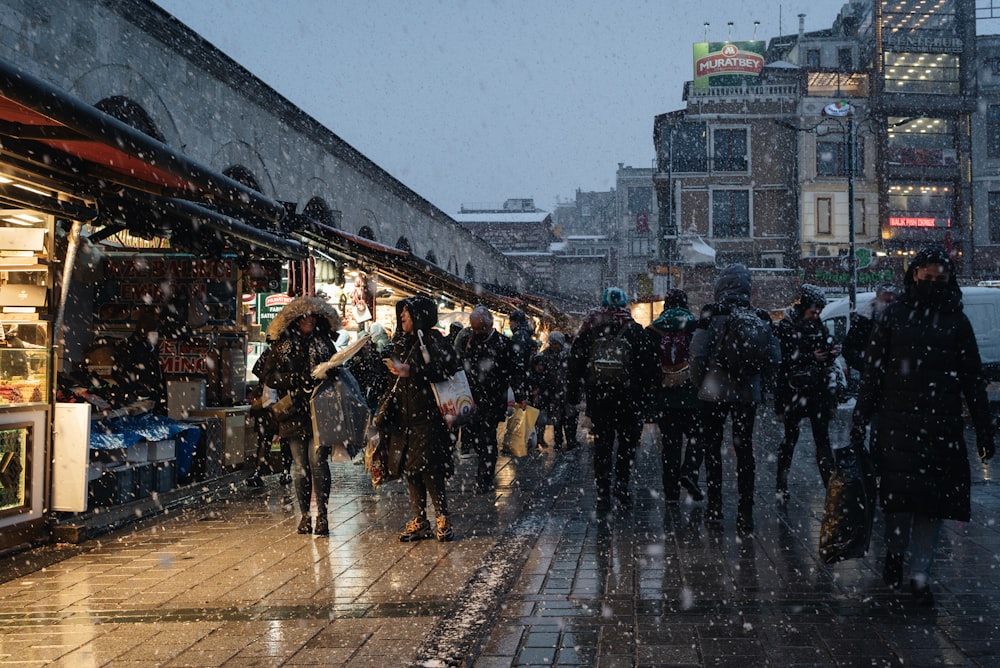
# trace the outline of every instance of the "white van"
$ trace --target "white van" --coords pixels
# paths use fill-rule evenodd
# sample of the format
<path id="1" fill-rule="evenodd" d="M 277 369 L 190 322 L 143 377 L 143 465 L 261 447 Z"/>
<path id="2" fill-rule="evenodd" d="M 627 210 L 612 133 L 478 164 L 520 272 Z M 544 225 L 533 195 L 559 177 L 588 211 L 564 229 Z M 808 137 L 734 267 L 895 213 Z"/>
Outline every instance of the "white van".
<path id="1" fill-rule="evenodd" d="M 989 383 L 988 390 L 991 402 L 1000 402 L 1000 287 L 962 287 L 963 310 L 972 324 L 984 368 L 984 373 Z M 821 313 L 821 318 L 836 341 L 843 341 L 849 327 L 849 297 L 830 301 Z M 876 292 L 865 292 L 856 294 L 857 310 L 859 314 L 870 318 Z"/>

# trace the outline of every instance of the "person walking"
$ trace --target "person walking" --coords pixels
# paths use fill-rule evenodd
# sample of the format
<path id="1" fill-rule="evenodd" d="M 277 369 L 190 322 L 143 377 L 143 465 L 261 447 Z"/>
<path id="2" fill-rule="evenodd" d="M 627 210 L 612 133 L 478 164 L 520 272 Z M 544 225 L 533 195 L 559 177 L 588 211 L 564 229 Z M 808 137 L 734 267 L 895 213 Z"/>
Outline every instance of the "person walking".
<path id="1" fill-rule="evenodd" d="M 800 431 L 800 423 L 803 418 L 810 421 L 815 447 L 815 459 L 825 488 L 834 469 L 829 426 L 835 406 L 835 393 L 830 384 L 833 365 L 841 347 L 835 344 L 820 319 L 820 313 L 826 304 L 826 298 L 821 288 L 804 283 L 798 301 L 774 327 L 781 346 L 781 360 L 775 384 L 775 413 L 784 426 L 784 437 L 779 447 L 776 481 L 776 498 L 781 504 L 788 501 L 788 476 Z"/>
<path id="2" fill-rule="evenodd" d="M 313 369 L 329 360 L 336 351 L 336 333 L 340 326 L 340 318 L 334 307 L 321 298 L 300 295 L 287 304 L 268 325 L 267 336 L 272 342 L 271 351 L 259 376 L 261 382 L 277 391 L 279 400 L 287 396 L 292 407 L 282 415 L 276 415 L 279 437 L 287 440 L 292 459 L 292 481 L 301 518 L 296 532 L 304 534 L 328 535 L 327 505 L 331 487 L 329 461 L 331 446 L 313 441 L 310 401 L 312 391 L 322 379 L 313 378 Z M 314 526 L 310 514 L 311 498 L 315 492 L 316 520 Z M 327 375 L 348 372 L 338 367 L 333 367 Z"/>
<path id="3" fill-rule="evenodd" d="M 439 319 L 436 301 L 422 294 L 399 300 L 396 305 L 397 324 L 390 355 L 391 363 L 390 373 L 396 378 L 390 390 L 393 415 L 385 416 L 386 427 L 382 430 L 389 438 L 388 455 L 391 477 L 401 475 L 405 478 L 412 517 L 398 537 L 401 542 L 411 542 L 435 537 L 442 542 L 454 540 L 454 532 L 449 516 L 445 481 L 454 471 L 451 437 L 435 399 L 431 383 L 445 381 L 459 369 L 454 350 L 445 344 L 443 336 L 434 327 Z M 428 495 L 436 513 L 435 526 L 432 530 L 427 514 Z"/>
<path id="4" fill-rule="evenodd" d="M 506 419 L 508 388 L 513 391 L 515 403 L 522 408 L 526 407 L 527 392 L 523 367 L 519 364 L 511 341 L 495 329 L 492 315 L 485 305 L 476 305 L 469 316 L 470 325 L 457 335 L 455 345 L 460 365 L 465 369 L 476 408 L 472 421 L 461 428 L 462 447 L 472 449 L 477 457 L 477 470 L 474 490 L 476 494 L 486 494 L 495 488 L 495 472 L 498 455 L 497 429 L 500 423 Z"/>
<path id="5" fill-rule="evenodd" d="M 654 358 L 642 326 L 633 319 L 625 292 L 621 288 L 611 287 L 602 292 L 601 306 L 590 311 L 585 318 L 571 348 L 567 396 L 570 403 L 576 405 L 586 393 L 586 414 L 591 418 L 594 443 L 593 463 L 598 505 L 604 507 L 610 502 L 612 492 L 620 508 L 625 509 L 631 506 L 630 480 L 636 449 L 642 432 L 645 393 L 654 381 Z"/>
<path id="6" fill-rule="evenodd" d="M 551 424 L 553 432 L 554 449 L 558 451 L 576 448 L 577 444 L 575 431 L 576 423 L 569 424 L 569 406 L 566 399 L 566 392 L 569 356 L 564 334 L 558 331 L 551 331 L 548 336 L 546 348 L 536 355 L 532 368 L 532 375 L 535 380 L 533 389 L 537 396 L 536 404 L 544 413 L 546 420 L 537 426 L 539 437 L 539 447 L 549 447 L 543 438 L 547 424 Z"/>
<path id="7" fill-rule="evenodd" d="M 738 513 L 737 530 L 742 535 L 752 534 L 755 481 L 755 463 L 752 439 L 756 409 L 761 400 L 762 375 L 780 364 L 780 345 L 772 332 L 770 314 L 751 305 L 752 278 L 749 269 L 741 264 L 732 264 L 722 269 L 714 284 L 715 302 L 704 307 L 691 344 L 694 379 L 699 388 L 699 397 L 705 404 L 703 415 L 707 493 L 706 520 L 714 523 L 723 520 L 722 497 L 722 445 L 725 422 L 732 416 L 732 440 L 737 462 Z"/>
<path id="8" fill-rule="evenodd" d="M 702 406 L 690 373 L 690 345 L 696 322 L 695 316 L 689 311 L 687 293 L 680 289 L 672 289 L 665 295 L 663 312 L 645 330 L 651 349 L 656 351 L 658 376 L 650 390 L 650 413 L 647 417 L 658 424 L 661 437 L 662 481 L 665 503 L 677 504 L 681 485 L 686 489 L 693 500 L 700 501 L 703 497 L 697 486 L 697 472 L 702 460 L 701 425 L 700 415 Z"/>
<path id="9" fill-rule="evenodd" d="M 969 521 L 971 514 L 971 475 L 964 437 L 963 397 L 974 425 L 978 457 L 985 462 L 995 456 L 995 429 L 989 406 L 978 347 L 971 325 L 964 312 L 951 256 L 940 246 L 926 246 L 911 259 L 904 280 L 904 293 L 876 322 L 867 350 L 851 431 L 851 447 L 863 449 L 866 427 L 873 416 L 878 415 L 879 442 L 885 454 L 878 491 L 885 516 L 886 554 L 883 571 L 883 580 L 891 589 L 902 587 L 904 565 L 909 555 L 909 587 L 915 603 L 933 605 L 930 578 L 943 520 Z"/>

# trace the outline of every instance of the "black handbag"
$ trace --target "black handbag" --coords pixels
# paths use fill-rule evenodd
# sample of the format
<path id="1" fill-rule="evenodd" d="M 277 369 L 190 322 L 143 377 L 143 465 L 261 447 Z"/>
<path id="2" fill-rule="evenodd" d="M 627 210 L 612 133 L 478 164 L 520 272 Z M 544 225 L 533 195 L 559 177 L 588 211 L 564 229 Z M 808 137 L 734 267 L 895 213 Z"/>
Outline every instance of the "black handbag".
<path id="1" fill-rule="evenodd" d="M 399 380 L 397 378 L 396 382 L 386 393 L 383 397 L 374 415 L 373 422 L 375 426 L 381 434 L 389 434 L 394 433 L 400 430 L 402 426 L 402 415 L 397 390 Z"/>

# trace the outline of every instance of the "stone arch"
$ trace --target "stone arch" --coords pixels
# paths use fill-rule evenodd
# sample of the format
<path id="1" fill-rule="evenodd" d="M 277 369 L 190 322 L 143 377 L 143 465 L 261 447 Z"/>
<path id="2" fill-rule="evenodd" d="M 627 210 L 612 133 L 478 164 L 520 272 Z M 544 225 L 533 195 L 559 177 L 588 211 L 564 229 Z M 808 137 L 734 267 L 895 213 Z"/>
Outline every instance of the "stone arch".
<path id="1" fill-rule="evenodd" d="M 476 277 L 476 271 L 474 267 L 471 262 L 467 262 L 465 268 L 464 280 L 471 282 L 475 281 Z"/>
<path id="2" fill-rule="evenodd" d="M 367 225 L 363 225 L 358 232 L 358 236 L 373 241 L 377 241 L 376 236 L 372 228 Z"/>
<path id="3" fill-rule="evenodd" d="M 146 110 L 139 104 L 125 96 L 115 95 L 100 100 L 94 106 L 99 110 L 111 116 L 137 130 L 165 144 L 164 137 Z"/>
<path id="4" fill-rule="evenodd" d="M 149 135 L 164 143 L 177 147 L 184 152 L 186 147 L 170 109 L 165 103 L 161 93 L 167 88 L 152 85 L 142 73 L 125 64 L 103 64 L 76 77 L 68 91 L 83 100 L 104 100 L 116 97 L 121 97 L 128 100 L 142 110 L 146 114 L 159 135 Z M 136 126 L 114 114 L 110 114 L 132 126 Z"/>
<path id="5" fill-rule="evenodd" d="M 234 140 L 228 142 L 218 149 L 209 164 L 220 166 L 224 174 L 228 175 L 227 170 L 239 167 L 249 173 L 257 184 L 257 188 L 237 180 L 263 194 L 274 196 L 276 189 L 272 178 L 258 150 L 253 146 L 242 140 Z"/>
<path id="6" fill-rule="evenodd" d="M 437 256 L 433 250 L 429 250 L 424 258 L 428 261 L 436 265 L 438 264 Z"/>
<path id="7" fill-rule="evenodd" d="M 457 276 L 459 273 L 459 268 L 457 259 L 453 253 L 448 259 L 446 270 L 450 273 Z"/>
<path id="8" fill-rule="evenodd" d="M 236 181 L 241 184 L 258 192 L 262 192 L 259 182 L 251 170 L 240 164 L 234 164 L 224 169 L 222 174 Z"/>
<path id="9" fill-rule="evenodd" d="M 331 227 L 337 227 L 335 217 L 331 208 L 321 197 L 312 197 L 306 204 L 303 209 L 303 214 L 315 221 Z"/>
<path id="10" fill-rule="evenodd" d="M 413 252 L 412 246 L 406 236 L 400 236 L 396 242 L 395 247 L 401 250 L 408 252 Z"/>

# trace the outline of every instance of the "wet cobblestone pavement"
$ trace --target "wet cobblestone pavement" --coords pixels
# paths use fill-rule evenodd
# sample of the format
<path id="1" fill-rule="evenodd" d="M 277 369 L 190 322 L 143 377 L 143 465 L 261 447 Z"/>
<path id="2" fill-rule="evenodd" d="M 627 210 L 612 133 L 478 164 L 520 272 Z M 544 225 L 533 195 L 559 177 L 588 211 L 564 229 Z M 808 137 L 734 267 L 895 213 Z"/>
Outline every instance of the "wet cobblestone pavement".
<path id="1" fill-rule="evenodd" d="M 501 459 L 496 495 L 476 496 L 470 491 L 475 459 L 463 460 L 449 485 L 456 542 L 399 544 L 395 536 L 408 518 L 404 488 L 396 482 L 374 493 L 360 466 L 335 463 L 329 537 L 300 536 L 288 491 L 270 477 L 267 488 L 231 494 L 211 505 L 154 517 L 80 546 L 50 547 L 6 558 L 0 566 L 0 666 L 475 666 L 485 668 L 513 666 L 1000 666 L 1000 529 L 996 521 L 1000 495 L 989 469 L 973 464 L 973 521 L 947 523 L 934 576 L 935 607 L 921 608 L 883 586 L 880 575 L 883 546 L 879 514 L 869 556 L 829 566 L 819 560 L 817 548 L 823 496 L 808 434 L 804 432 L 793 463 L 790 503 L 781 509 L 773 501 L 774 461 L 780 429 L 762 410 L 758 422 L 756 531 L 744 540 L 735 532 L 735 462 L 726 456 L 725 517 L 720 527 L 704 524 L 704 505 L 685 500 L 670 509 L 660 495 L 657 433 L 647 426 L 639 456 L 631 509 L 597 513 L 588 445 L 570 453 L 537 452 L 522 460 Z"/>

